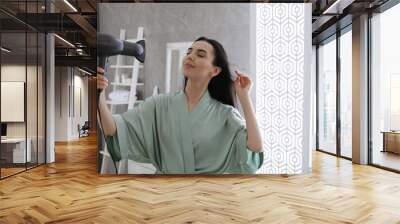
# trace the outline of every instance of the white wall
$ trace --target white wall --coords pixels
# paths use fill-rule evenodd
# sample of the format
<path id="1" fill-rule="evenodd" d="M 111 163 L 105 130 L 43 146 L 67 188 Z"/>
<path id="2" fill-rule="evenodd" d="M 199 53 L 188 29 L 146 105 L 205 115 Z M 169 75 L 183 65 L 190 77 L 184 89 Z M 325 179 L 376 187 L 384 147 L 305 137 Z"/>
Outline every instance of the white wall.
<path id="1" fill-rule="evenodd" d="M 68 136 L 68 123 L 69 111 L 68 113 L 69 108 L 68 99 L 69 101 L 68 90 L 69 83 L 68 68 L 66 67 L 56 67 L 55 70 L 55 141 L 67 141 L 69 137 Z"/>
<path id="2" fill-rule="evenodd" d="M 87 77 L 83 77 L 79 75 L 76 75 L 77 70 L 75 70 L 74 80 L 74 84 L 75 90 L 73 98 L 75 100 L 75 108 L 74 106 L 75 113 L 72 113 L 72 127 L 71 134 L 74 138 L 78 138 L 79 136 L 78 130 L 77 128 L 78 124 L 83 125 L 85 121 L 88 121 L 88 79 Z M 78 100 L 77 95 L 80 94 L 81 108 L 81 115 L 79 111 L 79 108 L 76 107 L 76 105 L 80 103 L 76 101 Z M 80 93 L 77 92 L 78 88 L 80 89 Z"/>
<path id="3" fill-rule="evenodd" d="M 78 124 L 83 125 L 88 119 L 88 78 L 82 76 L 83 74 L 79 70 L 69 67 L 56 67 L 55 98 L 55 127 L 56 131 L 55 136 L 55 141 L 67 141 L 79 138 L 78 137 Z M 79 88 L 80 90 L 81 98 L 82 116 L 79 112 L 79 107 L 77 107 L 79 98 L 76 96 L 79 96 Z"/>

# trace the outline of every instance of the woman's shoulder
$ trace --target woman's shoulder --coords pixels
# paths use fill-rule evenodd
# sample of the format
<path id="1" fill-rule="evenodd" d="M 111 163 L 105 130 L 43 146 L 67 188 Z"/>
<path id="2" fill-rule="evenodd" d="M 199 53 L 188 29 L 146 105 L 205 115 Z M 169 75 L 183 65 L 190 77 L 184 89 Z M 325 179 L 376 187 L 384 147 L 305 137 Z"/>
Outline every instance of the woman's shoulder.
<path id="1" fill-rule="evenodd" d="M 218 112 L 219 112 L 225 115 L 226 116 L 239 113 L 239 112 L 236 108 L 231 105 L 225 104 L 217 100 L 213 99 L 212 98 L 211 103 L 216 109 L 217 107 Z"/>
<path id="2" fill-rule="evenodd" d="M 242 127 L 244 124 L 244 119 L 242 115 L 239 110 L 235 107 L 226 104 L 220 103 L 221 111 L 221 112 L 226 120 L 225 121 L 229 123 L 234 125 L 236 127 Z"/>
<path id="3" fill-rule="evenodd" d="M 147 97 L 145 100 L 145 102 L 151 102 L 157 105 L 168 103 L 169 103 L 180 94 L 180 91 L 175 91 L 177 92 L 165 93 L 159 94 Z"/>
<path id="4" fill-rule="evenodd" d="M 222 119 L 224 121 L 222 122 L 226 122 L 230 125 L 232 125 L 235 127 L 241 127 L 244 125 L 244 121 L 243 117 L 237 108 L 231 105 L 224 104 L 216 100 L 215 99 L 213 103 L 215 106 L 213 107 L 217 109 L 214 111 L 218 111 L 218 117 Z"/>

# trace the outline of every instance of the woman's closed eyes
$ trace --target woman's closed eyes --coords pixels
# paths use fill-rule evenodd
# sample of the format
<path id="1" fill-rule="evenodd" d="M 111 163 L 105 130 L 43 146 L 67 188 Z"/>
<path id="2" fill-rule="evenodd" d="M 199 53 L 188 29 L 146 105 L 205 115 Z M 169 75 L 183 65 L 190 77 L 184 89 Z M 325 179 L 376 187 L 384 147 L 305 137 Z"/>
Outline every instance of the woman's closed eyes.
<path id="1" fill-rule="evenodd" d="M 197 56 L 200 57 L 205 57 L 207 53 L 206 51 L 202 49 L 198 49 L 197 52 Z M 188 55 L 192 52 L 192 48 L 189 48 L 186 54 L 187 55 Z"/>

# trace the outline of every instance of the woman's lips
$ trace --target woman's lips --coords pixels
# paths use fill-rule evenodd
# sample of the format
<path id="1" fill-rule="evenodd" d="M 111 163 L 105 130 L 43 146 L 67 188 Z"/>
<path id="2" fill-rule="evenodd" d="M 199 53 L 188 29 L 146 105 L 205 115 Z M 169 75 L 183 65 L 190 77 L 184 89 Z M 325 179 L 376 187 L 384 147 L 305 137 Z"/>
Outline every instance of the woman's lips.
<path id="1" fill-rule="evenodd" d="M 190 64 L 185 64 L 185 66 L 184 64 L 185 68 L 194 68 L 194 66 Z"/>

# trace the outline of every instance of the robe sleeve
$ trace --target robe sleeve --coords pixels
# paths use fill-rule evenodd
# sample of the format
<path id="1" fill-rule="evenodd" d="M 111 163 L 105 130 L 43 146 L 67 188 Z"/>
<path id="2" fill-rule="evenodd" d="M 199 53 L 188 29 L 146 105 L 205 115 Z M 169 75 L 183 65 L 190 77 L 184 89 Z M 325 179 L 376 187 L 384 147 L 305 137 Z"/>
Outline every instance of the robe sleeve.
<path id="1" fill-rule="evenodd" d="M 147 163 L 151 163 L 157 167 L 157 161 L 158 161 L 155 151 L 154 136 L 154 132 L 156 124 L 156 97 L 150 97 L 133 109 L 121 114 L 113 115 L 116 124 L 117 130 L 115 135 L 107 137 L 108 149 L 113 158 L 117 160 L 126 159 L 130 159 L 138 162 Z"/>
<path id="2" fill-rule="evenodd" d="M 243 173 L 254 173 L 262 166 L 264 158 L 264 152 L 254 152 L 250 150 L 247 146 L 247 130 L 245 125 L 245 121 L 239 112 L 236 108 L 230 107 L 228 114 L 227 122 L 229 127 L 233 130 L 234 136 L 231 151 L 232 149 L 234 163 L 239 167 L 239 171 Z"/>

